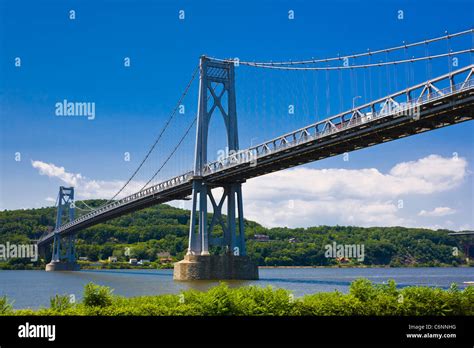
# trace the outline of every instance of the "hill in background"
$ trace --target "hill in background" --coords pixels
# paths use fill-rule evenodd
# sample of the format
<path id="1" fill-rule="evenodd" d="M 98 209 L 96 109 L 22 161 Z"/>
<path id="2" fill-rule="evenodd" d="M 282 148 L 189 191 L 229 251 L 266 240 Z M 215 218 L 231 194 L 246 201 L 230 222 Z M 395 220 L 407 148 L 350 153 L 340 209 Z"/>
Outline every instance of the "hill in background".
<path id="1" fill-rule="evenodd" d="M 248 254 L 262 266 L 324 266 L 342 264 L 370 265 L 411 266 L 457 265 L 464 263 L 462 238 L 449 236 L 447 230 L 437 230 L 397 227 L 375 227 L 367 228 L 348 226 L 324 226 L 305 228 L 266 228 L 253 221 L 245 221 Z M 81 231 L 77 236 L 77 256 L 87 257 L 90 261 L 103 260 L 115 255 L 119 261 L 127 261 L 129 257 L 153 261 L 168 253 L 173 260 L 178 260 L 183 258 L 187 245 L 189 218 L 189 211 L 162 204 L 123 216 Z M 0 212 L 0 244 L 11 243 L 29 243 L 54 227 L 56 215 L 56 207 L 8 211 Z M 364 261 L 330 258 L 325 256 L 326 246 L 335 242 L 339 245 L 350 245 L 355 244 L 364 246 Z M 86 205 L 96 207 L 105 202 L 101 200 L 87 200 Z M 82 209 L 86 207 L 79 201 L 75 204 Z M 220 226 L 217 226 L 217 234 L 221 234 Z M 131 255 L 125 255 L 128 247 Z M 81 209 L 75 210 L 80 215 Z"/>

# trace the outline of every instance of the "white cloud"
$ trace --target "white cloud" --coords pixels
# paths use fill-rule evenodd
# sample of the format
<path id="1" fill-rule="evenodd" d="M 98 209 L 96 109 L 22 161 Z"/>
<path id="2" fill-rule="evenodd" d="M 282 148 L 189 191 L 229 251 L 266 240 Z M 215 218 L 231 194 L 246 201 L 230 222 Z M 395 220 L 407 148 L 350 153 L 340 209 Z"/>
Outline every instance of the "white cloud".
<path id="1" fill-rule="evenodd" d="M 243 186 L 246 217 L 260 222 L 267 226 L 287 226 L 291 227 L 330 224 L 371 226 L 420 225 L 412 218 L 402 213 L 398 206 L 398 200 L 411 196 L 425 196 L 451 190 L 461 185 L 468 174 L 466 160 L 462 158 L 445 158 L 434 154 L 416 161 L 405 162 L 397 164 L 387 174 L 373 168 L 352 170 L 346 169 L 323 169 L 297 168 L 270 174 L 250 180 Z M 293 208 L 287 203 L 293 199 Z"/>
<path id="2" fill-rule="evenodd" d="M 59 167 L 51 163 L 47 163 L 40 161 L 32 161 L 32 166 L 38 170 L 40 175 L 45 175 L 49 177 L 58 179 L 68 186 L 74 186 L 76 197 L 80 199 L 108 199 L 115 195 L 125 182 L 120 180 L 107 181 L 101 180 L 94 180 L 86 178 L 79 173 L 71 173 L 66 171 L 64 167 Z M 133 181 L 121 192 L 119 198 L 136 192 L 141 189 L 145 182 Z"/>
<path id="3" fill-rule="evenodd" d="M 367 201 L 352 199 L 336 198 L 320 200 L 316 199 L 312 200 L 293 200 L 293 208 L 289 208 L 287 201 L 256 201 L 244 198 L 245 210 L 246 218 L 257 221 L 267 226 L 307 227 L 325 224 L 330 225 L 359 225 L 363 226 L 372 225 L 387 225 L 391 226 L 398 225 L 406 225 L 409 221 L 397 216 L 397 205 L 390 201 Z"/>
<path id="4" fill-rule="evenodd" d="M 394 226 L 398 225 L 410 227 L 426 226 L 431 222 L 426 220 L 432 214 L 451 214 L 447 207 L 439 207 L 430 212 L 419 212 L 410 210 L 410 204 L 405 204 L 403 209 L 399 209 L 399 199 L 410 203 L 412 198 L 421 197 L 425 200 L 429 200 L 431 195 L 450 191 L 460 186 L 468 175 L 468 163 L 464 158 L 445 158 L 435 154 L 415 161 L 399 163 L 385 173 L 374 168 L 354 169 L 312 169 L 303 167 L 277 172 L 249 180 L 243 187 L 244 193 L 244 212 L 247 219 L 256 221 L 266 226 L 277 226 L 300 227 L 324 225 Z M 100 198 L 111 198 L 125 183 L 119 180 L 105 181 L 88 179 L 80 174 L 67 172 L 63 167 L 34 160 L 31 165 L 39 170 L 39 174 L 58 179 L 76 188 L 76 194 L 79 199 Z M 135 192 L 143 186 L 143 182 L 132 182 L 121 196 Z M 173 202 L 172 205 L 190 207 L 190 202 Z M 417 221 L 418 217 L 423 217 L 423 221 Z M 437 221 L 437 228 L 443 228 Z M 444 228 L 449 225 L 445 221 Z"/>
<path id="5" fill-rule="evenodd" d="M 453 214 L 457 211 L 449 207 L 437 207 L 430 211 L 422 210 L 418 213 L 418 216 L 431 217 L 440 217 Z"/>
<path id="6" fill-rule="evenodd" d="M 75 174 L 66 172 L 64 167 L 59 167 L 51 163 L 47 163 L 39 161 L 32 161 L 32 166 L 39 170 L 40 175 L 45 175 L 49 177 L 54 177 L 58 178 L 68 185 L 72 186 L 76 186 L 79 180 L 83 179 L 82 178 L 81 174 Z"/>
<path id="7" fill-rule="evenodd" d="M 353 170 L 343 169 L 323 169 L 319 170 L 306 168 L 298 168 L 274 173 L 254 179 L 244 186 L 252 188 L 246 192 L 247 198 L 268 200 L 281 198 L 288 199 L 292 197 L 324 199 L 326 197 L 342 196 L 360 198 L 392 198 L 408 194 L 429 194 L 449 190 L 459 185 L 467 174 L 467 162 L 462 158 L 454 159 L 431 155 L 417 161 L 400 163 L 393 167 L 387 175 L 374 168 Z"/>
<path id="8" fill-rule="evenodd" d="M 461 231 L 469 230 L 473 230 L 473 229 L 472 225 L 468 224 L 463 224 L 459 226 L 458 230 Z"/>
<path id="9" fill-rule="evenodd" d="M 45 201 L 53 203 L 57 202 L 56 201 L 56 199 L 52 197 L 47 197 L 46 196 Z"/>

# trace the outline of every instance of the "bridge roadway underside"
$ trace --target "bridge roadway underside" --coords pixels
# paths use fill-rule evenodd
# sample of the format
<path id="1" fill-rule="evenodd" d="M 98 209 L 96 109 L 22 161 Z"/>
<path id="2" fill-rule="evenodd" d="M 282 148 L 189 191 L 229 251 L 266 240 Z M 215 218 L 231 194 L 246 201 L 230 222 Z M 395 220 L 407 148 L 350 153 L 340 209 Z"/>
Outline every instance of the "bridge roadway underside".
<path id="1" fill-rule="evenodd" d="M 92 219 L 86 220 L 76 225 L 61 233 L 62 237 L 77 233 L 81 230 L 109 220 L 126 214 L 159 204 L 168 202 L 174 200 L 184 199 L 192 193 L 192 182 L 187 182 L 173 188 L 154 195 L 147 196 L 143 198 L 104 213 Z M 53 236 L 37 242 L 39 247 L 43 247 L 47 244 L 52 242 Z"/>
<path id="2" fill-rule="evenodd" d="M 380 118 L 370 122 L 370 128 L 367 123 L 334 133 L 332 136 L 328 136 L 294 146 L 285 150 L 281 150 L 264 157 L 259 157 L 256 165 L 252 167 L 248 164 L 233 167 L 227 170 L 223 170 L 211 175 L 206 176 L 206 180 L 217 183 L 239 181 L 244 181 L 250 178 L 334 156 L 394 140 L 448 126 L 474 119 L 474 93 L 471 89 L 470 95 L 466 98 L 452 98 L 437 105 L 425 105 L 420 111 L 419 119 L 404 116 Z M 433 103 L 440 103 L 440 100 Z"/>
<path id="3" fill-rule="evenodd" d="M 204 178 L 212 187 L 232 182 L 243 182 L 247 179 L 329 157 L 417 134 L 474 119 L 474 92 L 471 88 L 466 91 L 422 105 L 418 118 L 403 116 L 389 116 L 377 118 L 369 122 L 340 131 L 333 134 L 308 141 L 259 157 L 254 167 L 248 163 L 240 164 L 205 176 Z M 119 216 L 151 206 L 179 199 L 184 199 L 192 193 L 192 184 L 191 180 L 154 194 L 118 207 L 93 218 L 79 223 L 61 232 L 61 236 L 73 234 L 83 229 Z M 38 242 L 39 247 L 52 242 L 52 235 Z"/>

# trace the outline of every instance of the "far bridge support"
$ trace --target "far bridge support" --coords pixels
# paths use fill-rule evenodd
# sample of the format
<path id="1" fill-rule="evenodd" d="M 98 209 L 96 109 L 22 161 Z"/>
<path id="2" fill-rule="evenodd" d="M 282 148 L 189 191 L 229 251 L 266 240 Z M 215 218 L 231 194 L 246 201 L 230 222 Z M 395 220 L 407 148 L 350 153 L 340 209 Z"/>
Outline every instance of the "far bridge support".
<path id="1" fill-rule="evenodd" d="M 230 151 L 237 151 L 239 147 L 238 138 L 234 70 L 234 64 L 229 62 L 216 62 L 204 56 L 200 60 L 200 76 L 198 118 L 196 140 L 194 175 L 193 179 L 192 204 L 190 223 L 188 252 L 185 259 L 175 264 L 174 271 L 174 280 L 238 279 L 258 279 L 258 266 L 246 255 L 241 182 L 208 183 L 204 178 L 203 169 L 207 163 L 207 149 L 209 125 L 212 114 L 217 108 L 223 116 L 227 135 L 227 144 Z M 212 188 L 221 188 L 223 192 L 219 200 L 214 199 Z M 213 236 L 213 230 L 218 223 L 222 227 L 223 236 Z M 216 255 L 210 255 L 210 246 L 217 246 L 221 253 Z M 208 222 L 208 202 L 212 207 L 212 218 Z M 222 209 L 225 202 L 227 209 L 227 215 L 225 219 L 222 214 Z"/>
<path id="2" fill-rule="evenodd" d="M 63 237 L 60 236 L 59 232 L 56 232 L 54 236 L 53 245 L 52 258 L 51 262 L 46 265 L 46 271 L 72 271 L 79 270 L 79 266 L 76 262 L 75 243 L 75 236 L 71 235 Z M 65 187 L 61 186 L 59 190 L 57 213 L 55 231 L 62 225 L 63 214 L 67 211 L 68 221 L 74 221 L 74 187 Z"/>

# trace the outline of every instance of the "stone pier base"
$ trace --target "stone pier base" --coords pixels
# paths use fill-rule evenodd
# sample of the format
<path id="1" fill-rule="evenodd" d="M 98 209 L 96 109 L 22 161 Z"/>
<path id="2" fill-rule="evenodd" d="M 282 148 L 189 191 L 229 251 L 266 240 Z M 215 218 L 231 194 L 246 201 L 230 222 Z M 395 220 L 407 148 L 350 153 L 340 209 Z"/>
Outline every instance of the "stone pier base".
<path id="1" fill-rule="evenodd" d="M 206 256 L 198 255 L 186 255 L 184 259 L 174 265 L 174 280 L 186 281 L 187 280 L 254 280 L 258 279 L 258 268 L 256 263 L 247 256 L 219 255 L 210 255 Z"/>
<path id="2" fill-rule="evenodd" d="M 80 270 L 80 265 L 74 262 L 51 262 L 46 265 L 45 271 L 76 271 Z"/>

